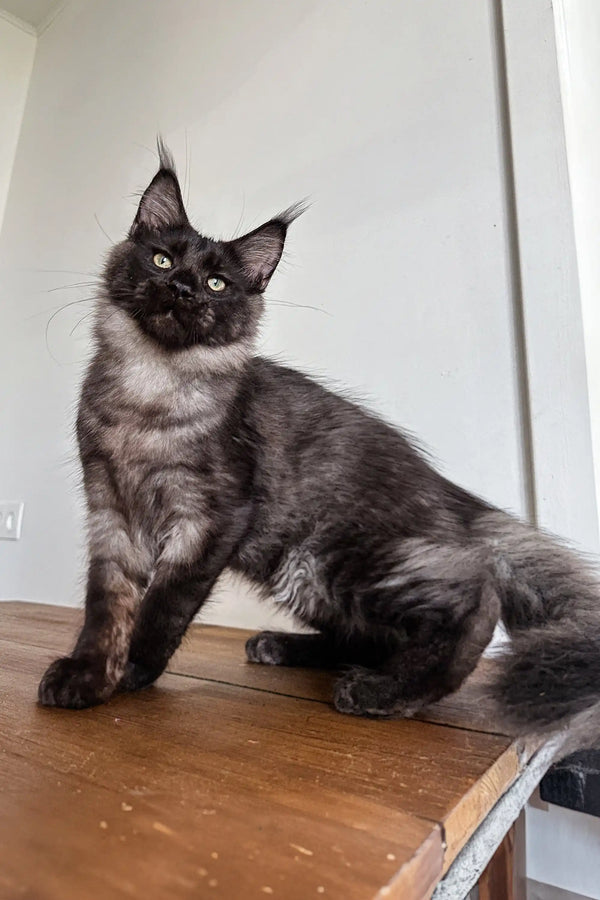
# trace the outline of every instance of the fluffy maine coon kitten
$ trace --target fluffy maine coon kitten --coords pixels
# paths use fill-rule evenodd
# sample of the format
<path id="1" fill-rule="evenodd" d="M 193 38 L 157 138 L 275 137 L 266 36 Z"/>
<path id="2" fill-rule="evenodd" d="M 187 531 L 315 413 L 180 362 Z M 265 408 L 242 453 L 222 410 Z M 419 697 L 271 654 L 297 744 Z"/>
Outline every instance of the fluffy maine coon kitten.
<path id="1" fill-rule="evenodd" d="M 409 715 L 458 688 L 477 663 L 500 618 L 514 639 L 491 687 L 505 726 L 516 732 L 549 730 L 578 716 L 591 734 L 600 693 L 600 619 L 598 582 L 577 557 L 556 542 L 457 487 L 433 470 L 398 430 L 299 373 L 252 354 L 265 289 L 281 257 L 288 226 L 299 210 L 292 209 L 235 241 L 217 241 L 201 236 L 189 224 L 171 157 L 160 144 L 160 169 L 143 195 L 129 236 L 109 253 L 95 326 L 95 351 L 82 390 L 77 429 L 89 516 L 89 567 L 85 623 L 71 656 L 53 662 L 40 683 L 39 698 L 44 705 L 80 708 L 106 701 L 117 690 L 137 690 L 157 680 L 225 567 L 244 574 L 316 634 L 261 633 L 247 641 L 247 656 L 251 662 L 298 666 L 349 666 L 335 684 L 334 703 L 340 712 L 370 716 Z"/>

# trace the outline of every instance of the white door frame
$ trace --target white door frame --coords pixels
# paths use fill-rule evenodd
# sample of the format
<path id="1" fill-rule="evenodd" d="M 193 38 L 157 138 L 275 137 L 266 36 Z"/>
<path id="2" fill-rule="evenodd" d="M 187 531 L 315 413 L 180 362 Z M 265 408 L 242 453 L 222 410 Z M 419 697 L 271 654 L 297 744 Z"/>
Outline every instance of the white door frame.
<path id="1" fill-rule="evenodd" d="M 551 0 L 492 0 L 498 68 L 499 107 L 504 120 L 502 126 L 507 215 L 510 235 L 509 248 L 515 328 L 515 363 L 519 369 L 521 421 L 530 517 L 542 526 L 570 538 L 585 549 L 597 552 L 599 541 L 583 324 L 556 42 L 556 25 Z"/>

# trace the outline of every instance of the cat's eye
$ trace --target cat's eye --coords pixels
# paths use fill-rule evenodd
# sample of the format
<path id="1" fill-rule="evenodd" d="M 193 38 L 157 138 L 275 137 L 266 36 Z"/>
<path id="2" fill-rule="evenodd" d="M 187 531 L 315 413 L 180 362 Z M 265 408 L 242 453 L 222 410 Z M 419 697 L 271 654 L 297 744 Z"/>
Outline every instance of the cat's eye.
<path id="1" fill-rule="evenodd" d="M 214 276 L 207 279 L 207 287 L 214 292 L 221 292 L 225 289 L 226 285 L 225 281 L 223 279 L 216 276 Z"/>
<path id="2" fill-rule="evenodd" d="M 171 268 L 173 264 L 172 259 L 167 255 L 163 253 L 159 252 L 153 256 L 153 261 L 156 266 L 160 268 L 167 269 Z"/>

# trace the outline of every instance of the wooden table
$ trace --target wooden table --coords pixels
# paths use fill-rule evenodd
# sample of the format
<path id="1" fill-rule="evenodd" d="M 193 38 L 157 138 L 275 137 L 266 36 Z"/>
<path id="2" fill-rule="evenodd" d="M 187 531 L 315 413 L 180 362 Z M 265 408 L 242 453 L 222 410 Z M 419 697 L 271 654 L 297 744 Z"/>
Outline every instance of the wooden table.
<path id="1" fill-rule="evenodd" d="M 473 684 L 428 712 L 426 721 L 375 721 L 342 716 L 331 707 L 331 673 L 257 666 L 245 662 L 243 647 L 248 631 L 196 625 L 156 687 L 134 695 L 120 695 L 104 706 L 79 712 L 43 709 L 36 705 L 37 683 L 48 662 L 71 647 L 82 616 L 80 611 L 36 604 L 0 603 L 0 897 L 45 900 L 144 898 L 335 898 L 341 900 L 390 897 L 411 900 L 427 898 L 469 838 L 525 766 L 530 755 L 487 723 L 473 700 Z"/>

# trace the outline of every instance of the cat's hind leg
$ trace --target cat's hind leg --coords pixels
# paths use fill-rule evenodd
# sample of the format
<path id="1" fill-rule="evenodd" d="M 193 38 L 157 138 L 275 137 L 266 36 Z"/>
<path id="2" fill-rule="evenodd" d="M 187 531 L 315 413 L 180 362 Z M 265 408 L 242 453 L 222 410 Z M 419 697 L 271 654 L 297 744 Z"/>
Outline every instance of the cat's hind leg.
<path id="1" fill-rule="evenodd" d="M 457 690 L 468 675 L 474 670 L 483 651 L 491 639 L 500 613 L 499 598 L 491 585 L 483 584 L 478 599 L 474 602 L 449 604 L 445 609 L 423 609 L 421 622 L 415 626 L 413 633 L 403 649 L 392 656 L 381 666 L 375 669 L 352 668 L 338 680 L 334 689 L 334 705 L 338 711 L 349 714 L 378 717 L 392 716 L 409 717 L 428 705 Z"/>

